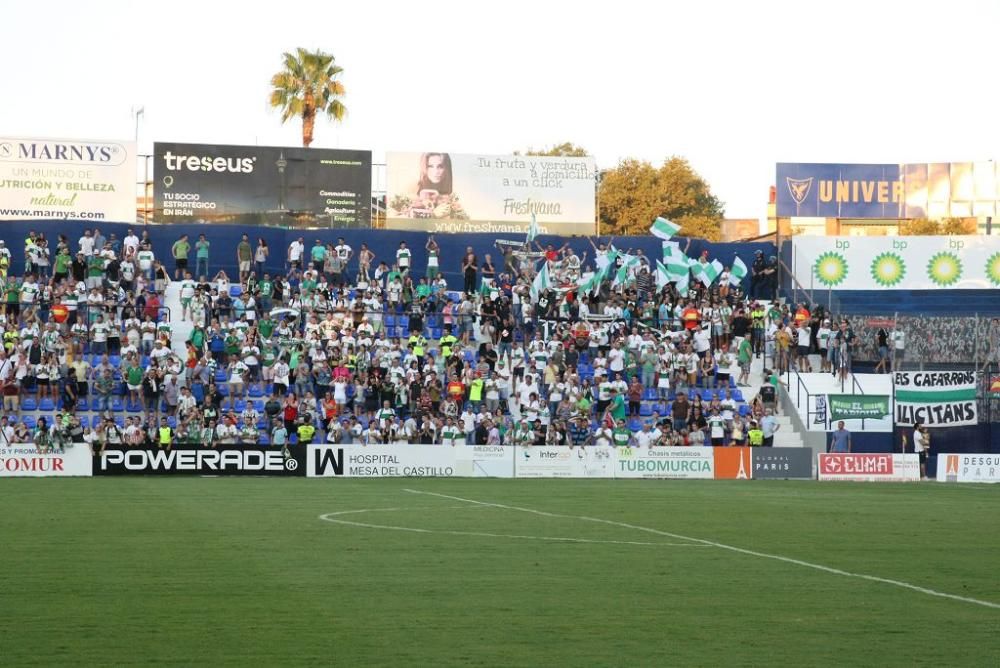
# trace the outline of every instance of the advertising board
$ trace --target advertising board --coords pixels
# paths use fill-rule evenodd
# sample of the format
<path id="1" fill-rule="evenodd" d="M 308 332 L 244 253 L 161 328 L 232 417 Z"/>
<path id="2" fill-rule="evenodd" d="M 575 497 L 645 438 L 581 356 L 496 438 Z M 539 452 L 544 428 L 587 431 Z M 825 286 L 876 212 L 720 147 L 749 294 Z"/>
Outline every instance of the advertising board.
<path id="1" fill-rule="evenodd" d="M 615 478 L 707 479 L 715 478 L 715 460 L 712 447 L 654 447 L 652 448 L 618 448 L 614 471 Z"/>
<path id="2" fill-rule="evenodd" d="M 752 448 L 752 479 L 813 479 L 813 449 L 802 447 L 773 447 L 771 448 Z"/>
<path id="3" fill-rule="evenodd" d="M 0 137 L 0 220 L 15 220 L 31 218 L 80 221 L 133 222 L 136 218 L 136 151 L 134 142 L 68 139 L 16 138 Z"/>
<path id="4" fill-rule="evenodd" d="M 600 446 L 571 448 L 567 446 L 534 446 L 530 447 L 517 447 L 515 457 L 515 477 L 522 478 L 609 478 L 613 477 L 614 450 L 610 447 Z"/>
<path id="5" fill-rule="evenodd" d="M 387 228 L 439 232 L 525 233 L 534 215 L 540 234 L 591 235 L 595 233 L 595 162 L 589 157 L 512 156 L 432 152 L 418 153 L 390 152 L 387 156 Z"/>
<path id="6" fill-rule="evenodd" d="M 819 453 L 818 458 L 818 480 L 832 480 L 878 482 L 903 482 L 920 480 L 919 457 L 915 454 L 877 453 Z"/>
<path id="7" fill-rule="evenodd" d="M 371 212 L 371 151 L 362 151 L 293 147 L 234 146 L 225 145 L 166 143 L 154 143 L 154 198 L 155 220 L 160 223 L 222 223 L 244 225 L 275 225 L 305 228 L 369 228 Z"/>
<path id="8" fill-rule="evenodd" d="M 11 477 L 49 477 L 92 476 L 92 459 L 89 448 L 84 443 L 67 447 L 64 452 L 39 452 L 34 444 L 9 444 L 0 446 L 0 478 Z"/>
<path id="9" fill-rule="evenodd" d="M 236 449 L 217 449 L 200 446 L 176 446 L 169 450 L 165 449 L 140 447 L 123 449 L 108 449 L 93 459 L 93 476 L 140 474 L 144 475 L 278 476 L 305 476 L 305 446 L 289 445 L 291 456 L 286 459 L 278 449 L 247 445 Z"/>
<path id="10" fill-rule="evenodd" d="M 942 482 L 977 483 L 1000 483 L 1000 454 L 977 454 L 963 453 L 957 454 L 943 453 L 937 455 L 937 481 Z"/>

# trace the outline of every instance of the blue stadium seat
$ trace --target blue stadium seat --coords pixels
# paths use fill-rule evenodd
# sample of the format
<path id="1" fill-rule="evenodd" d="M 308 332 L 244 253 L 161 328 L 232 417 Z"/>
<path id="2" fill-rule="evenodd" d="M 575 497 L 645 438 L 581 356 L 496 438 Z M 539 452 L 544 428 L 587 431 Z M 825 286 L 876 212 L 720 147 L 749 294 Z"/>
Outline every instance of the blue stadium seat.
<path id="1" fill-rule="evenodd" d="M 120 415 L 116 415 L 115 417 L 114 415 L 114 421 L 117 426 L 122 430 L 125 426 L 124 420 L 124 416 Z"/>
<path id="2" fill-rule="evenodd" d="M 126 401 L 126 411 L 130 413 L 138 413 L 142 411 L 142 407 L 141 403 L 134 403 L 130 401 Z"/>
<path id="3" fill-rule="evenodd" d="M 258 444 L 266 446 L 270 444 L 269 436 L 266 431 L 259 433 Z"/>
<path id="4" fill-rule="evenodd" d="M 33 430 L 36 426 L 36 419 L 32 416 L 24 416 L 22 419 L 23 424 L 30 430 Z"/>
<path id="5" fill-rule="evenodd" d="M 259 413 L 263 413 L 264 409 L 265 403 L 263 399 L 258 399 L 251 402 L 255 410 Z"/>
<path id="6" fill-rule="evenodd" d="M 204 388 L 201 384 L 192 386 L 192 393 L 198 403 L 203 402 L 204 398 Z"/>
<path id="7" fill-rule="evenodd" d="M 745 401 L 741 390 L 737 388 L 732 390 L 731 396 L 735 401 L 740 402 Z"/>
<path id="8" fill-rule="evenodd" d="M 91 429 L 97 429 L 102 422 L 102 417 L 99 415 L 94 415 L 91 421 Z"/>
<path id="9" fill-rule="evenodd" d="M 648 403 L 642 403 L 640 406 L 640 410 L 639 412 L 640 416 L 648 417 L 652 415 L 653 411 L 653 406 Z"/>
<path id="10" fill-rule="evenodd" d="M 642 426 L 642 422 L 637 419 L 633 419 L 628 423 L 628 427 L 632 432 L 640 431 Z"/>
<path id="11" fill-rule="evenodd" d="M 230 285 L 230 296 L 234 298 L 243 294 L 243 290 L 241 285 Z"/>
<path id="12" fill-rule="evenodd" d="M 225 369 L 218 369 L 215 374 L 215 381 L 218 383 L 225 383 L 227 379 L 227 375 Z"/>
<path id="13" fill-rule="evenodd" d="M 112 399 L 111 410 L 115 412 L 124 412 L 124 405 L 122 399 L 118 397 L 115 397 Z"/>
<path id="14" fill-rule="evenodd" d="M 90 410 L 95 411 L 100 411 L 100 399 L 97 397 L 93 397 L 91 401 L 91 405 Z"/>
<path id="15" fill-rule="evenodd" d="M 45 397 L 40 400 L 38 407 L 38 410 L 43 411 L 51 411 L 55 410 L 55 403 L 51 397 Z"/>
<path id="16" fill-rule="evenodd" d="M 120 367 L 122 359 L 119 355 L 110 355 L 109 360 L 110 364 L 116 369 Z"/>
<path id="17" fill-rule="evenodd" d="M 643 392 L 642 399 L 648 401 L 652 401 L 657 400 L 658 396 L 656 388 L 645 388 Z"/>
<path id="18" fill-rule="evenodd" d="M 252 398 L 259 398 L 264 396 L 264 391 L 259 383 L 254 383 L 249 386 L 248 391 L 248 396 Z"/>
<path id="19" fill-rule="evenodd" d="M 701 392 L 702 401 L 706 402 L 710 402 L 712 399 L 712 391 L 707 389 Z"/>
<path id="20" fill-rule="evenodd" d="M 245 410 L 246 406 L 246 401 L 238 398 L 235 402 L 235 412 L 241 413 Z"/>
<path id="21" fill-rule="evenodd" d="M 38 409 L 38 405 L 36 401 L 33 397 L 26 397 L 21 401 L 21 406 L 22 410 L 33 411 Z"/>
<path id="22" fill-rule="evenodd" d="M 384 324 L 387 329 L 391 328 L 395 326 L 395 316 L 391 314 L 387 314 L 384 320 Z"/>
<path id="23" fill-rule="evenodd" d="M 747 404 L 743 404 L 739 406 L 739 415 L 743 417 L 747 416 L 749 412 L 749 407 Z"/>
<path id="24" fill-rule="evenodd" d="M 176 429 L 177 425 L 176 417 L 172 416 L 168 416 L 167 418 L 167 422 L 168 426 L 172 429 Z"/>

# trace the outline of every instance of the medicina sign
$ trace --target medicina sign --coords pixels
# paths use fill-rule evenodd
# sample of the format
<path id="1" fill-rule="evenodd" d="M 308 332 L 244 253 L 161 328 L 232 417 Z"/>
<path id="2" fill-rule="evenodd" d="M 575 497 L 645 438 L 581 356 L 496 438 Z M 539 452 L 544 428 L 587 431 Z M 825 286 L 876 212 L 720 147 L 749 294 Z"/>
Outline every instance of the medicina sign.
<path id="1" fill-rule="evenodd" d="M 0 220 L 16 220 L 32 218 L 83 221 L 134 222 L 136 217 L 135 185 L 136 181 L 136 153 L 134 142 L 66 139 L 0 138 Z"/>
<path id="2" fill-rule="evenodd" d="M 912 426 L 918 423 L 928 427 L 938 427 L 972 425 L 977 423 L 976 376 L 975 372 L 897 372 L 893 374 L 895 409 L 895 423 L 899 426 Z"/>

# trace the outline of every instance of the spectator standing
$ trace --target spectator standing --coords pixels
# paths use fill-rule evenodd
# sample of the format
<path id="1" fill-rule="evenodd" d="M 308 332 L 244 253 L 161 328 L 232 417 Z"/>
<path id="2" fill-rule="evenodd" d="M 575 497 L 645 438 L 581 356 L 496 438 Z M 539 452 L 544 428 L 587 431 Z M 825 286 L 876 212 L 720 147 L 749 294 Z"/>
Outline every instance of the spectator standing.
<path id="1" fill-rule="evenodd" d="M 174 279 L 179 280 L 187 269 L 190 249 L 190 245 L 188 235 L 184 234 L 172 245 L 171 252 L 175 262 Z"/>
<path id="2" fill-rule="evenodd" d="M 196 277 L 209 276 L 209 256 L 210 242 L 206 239 L 206 235 L 201 234 L 195 245 L 196 255 L 196 270 L 194 274 Z"/>
<path id="3" fill-rule="evenodd" d="M 243 234 L 237 248 L 236 254 L 239 273 L 239 280 L 242 284 L 249 277 L 253 252 L 249 242 L 249 238 L 247 234 Z"/>
<path id="4" fill-rule="evenodd" d="M 837 453 L 851 453 L 851 434 L 845 427 L 845 421 L 839 421 L 837 430 L 831 432 L 830 447 L 830 452 Z"/>

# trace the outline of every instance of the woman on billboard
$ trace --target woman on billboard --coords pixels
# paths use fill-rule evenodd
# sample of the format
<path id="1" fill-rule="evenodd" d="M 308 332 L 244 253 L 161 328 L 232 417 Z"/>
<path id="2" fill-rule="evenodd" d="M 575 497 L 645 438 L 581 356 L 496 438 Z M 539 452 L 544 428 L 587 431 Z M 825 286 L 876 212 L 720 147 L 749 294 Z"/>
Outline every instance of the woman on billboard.
<path id="1" fill-rule="evenodd" d="M 420 174 L 416 188 L 416 196 L 426 204 L 432 204 L 427 208 L 432 208 L 437 202 L 438 197 L 451 195 L 453 188 L 453 176 L 451 159 L 449 153 L 423 153 L 420 157 Z"/>

